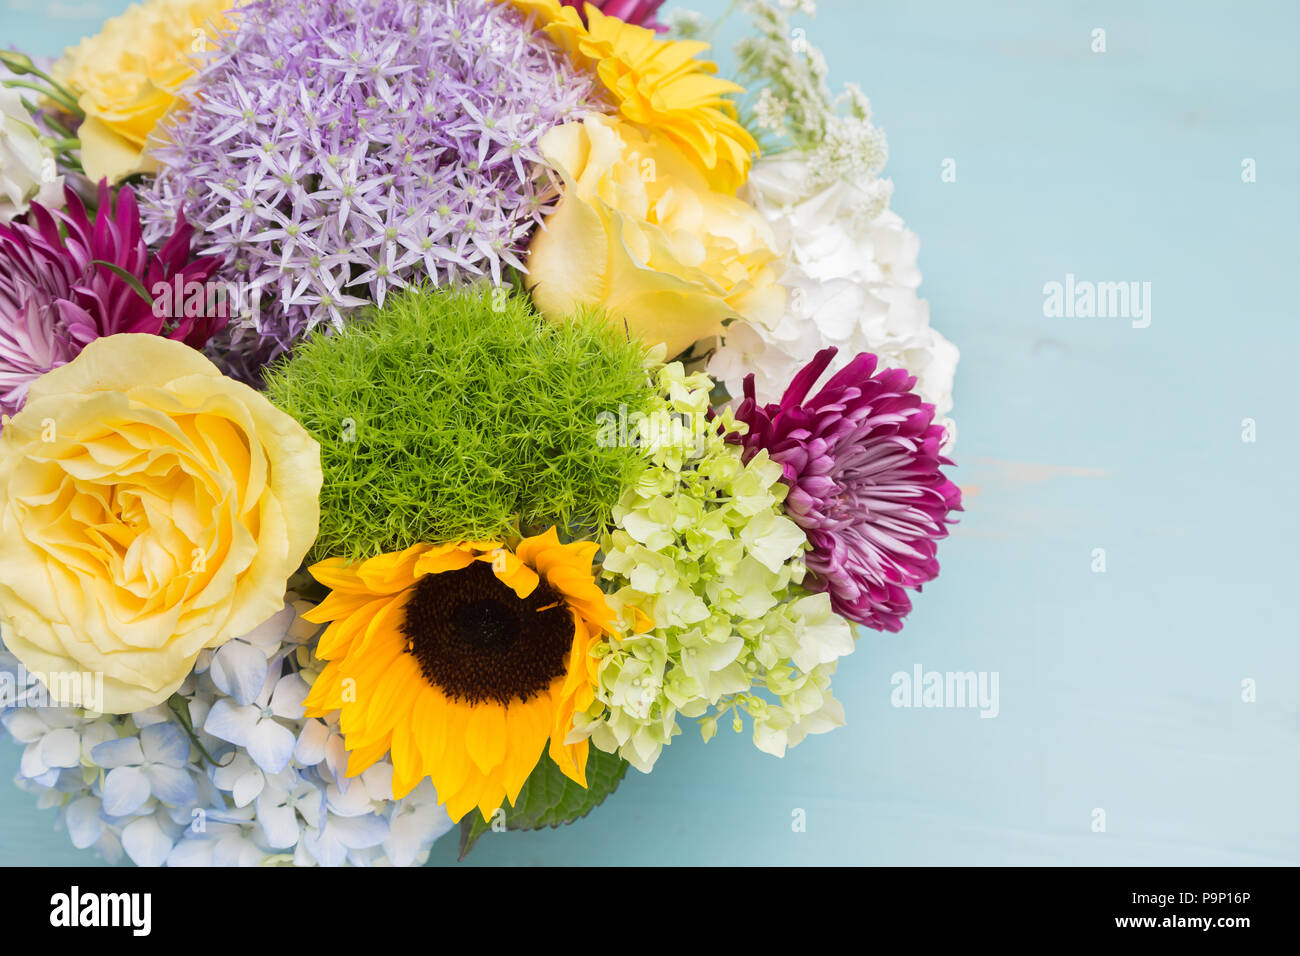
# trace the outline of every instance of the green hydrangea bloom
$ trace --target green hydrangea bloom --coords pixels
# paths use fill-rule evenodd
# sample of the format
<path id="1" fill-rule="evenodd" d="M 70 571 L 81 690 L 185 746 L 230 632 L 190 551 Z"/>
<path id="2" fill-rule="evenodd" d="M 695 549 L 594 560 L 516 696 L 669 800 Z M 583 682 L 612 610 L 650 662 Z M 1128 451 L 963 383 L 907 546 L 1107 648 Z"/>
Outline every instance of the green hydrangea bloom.
<path id="1" fill-rule="evenodd" d="M 730 710 L 737 730 L 742 729 L 741 711 L 753 718 L 755 745 L 778 756 L 805 736 L 843 723 L 843 712 L 828 690 L 836 659 L 854 648 L 851 626 L 832 612 L 828 596 L 802 589 L 806 536 L 781 510 L 786 491 L 781 467 L 762 453 L 742 464 L 741 449 L 724 438 L 747 427 L 726 410 L 709 422 L 709 395 L 715 384 L 705 373 L 687 375 L 679 362 L 658 369 L 659 398 L 637 428 L 638 442 L 650 464 L 613 510 L 614 530 L 603 537 L 603 580 L 625 624 L 622 636 L 602 645 L 596 702 L 577 726 L 600 749 L 617 753 L 647 773 L 663 748 L 679 730 L 676 717 L 700 718 L 705 739 L 712 737 L 719 717 Z"/>

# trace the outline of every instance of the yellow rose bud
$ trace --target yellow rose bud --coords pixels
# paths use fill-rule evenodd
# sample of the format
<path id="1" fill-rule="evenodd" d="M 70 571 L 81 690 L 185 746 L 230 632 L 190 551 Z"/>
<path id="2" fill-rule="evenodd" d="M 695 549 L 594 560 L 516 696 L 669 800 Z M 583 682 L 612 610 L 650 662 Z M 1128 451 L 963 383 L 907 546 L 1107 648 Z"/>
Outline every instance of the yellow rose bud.
<path id="1" fill-rule="evenodd" d="M 106 177 L 112 184 L 133 173 L 155 171 L 156 165 L 146 151 L 147 141 L 166 113 L 176 102 L 176 91 L 194 74 L 195 54 L 216 48 L 219 32 L 230 25 L 224 13 L 235 5 L 235 0 L 147 0 L 108 20 L 100 32 L 67 49 L 52 74 L 75 94 L 86 117 L 79 129 L 83 167 L 93 182 Z"/>
<path id="2" fill-rule="evenodd" d="M 200 651 L 249 632 L 282 608 L 287 578 L 299 567 L 317 532 L 322 477 L 318 446 L 305 430 L 254 390 L 223 375 L 202 354 L 184 344 L 153 335 L 119 334 L 92 341 L 73 361 L 44 375 L 32 385 L 26 405 L 0 433 L 0 621 L 6 646 L 30 671 L 48 674 L 102 673 L 104 713 L 135 712 L 166 700 L 188 676 Z"/>
<path id="3" fill-rule="evenodd" d="M 653 345 L 664 342 L 671 357 L 698 340 L 721 333 L 725 319 L 737 318 L 772 326 L 784 312 L 784 292 L 776 280 L 774 238 L 765 220 L 743 200 L 711 189 L 703 173 L 666 139 L 646 135 L 617 118 L 596 115 L 549 131 L 540 142 L 541 153 L 563 178 L 564 197 L 531 242 L 527 279 L 538 309 L 553 319 L 566 316 L 582 305 L 602 305 L 612 320 Z"/>

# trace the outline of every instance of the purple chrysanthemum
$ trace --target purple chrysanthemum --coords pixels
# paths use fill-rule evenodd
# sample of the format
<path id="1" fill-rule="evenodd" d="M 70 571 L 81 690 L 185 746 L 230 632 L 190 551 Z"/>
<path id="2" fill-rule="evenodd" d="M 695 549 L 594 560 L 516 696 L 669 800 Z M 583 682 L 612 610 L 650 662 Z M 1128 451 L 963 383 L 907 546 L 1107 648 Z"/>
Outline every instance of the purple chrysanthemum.
<path id="1" fill-rule="evenodd" d="M 667 27 L 658 22 L 655 15 L 665 0 L 561 0 L 561 5 L 577 8 L 585 23 L 585 8 L 589 4 L 608 16 L 614 17 L 631 24 L 643 26 L 659 32 L 665 32 Z"/>
<path id="2" fill-rule="evenodd" d="M 186 298 L 170 295 L 174 283 L 184 292 L 206 282 L 219 265 L 217 258 L 191 258 L 192 229 L 181 214 L 160 250 L 152 253 L 145 244 L 135 194 L 126 186 L 118 192 L 115 205 L 106 182 L 100 182 L 96 214 L 91 220 L 78 194 L 70 187 L 65 188 L 66 210 L 52 210 L 33 202 L 26 221 L 0 225 L 0 412 L 13 415 L 25 402 L 29 384 L 41 375 L 72 360 L 91 340 L 125 332 L 166 335 L 200 350 L 226 320 L 224 310 L 206 309 L 206 298 L 194 298 L 204 308 L 185 309 Z M 162 282 L 168 289 L 166 308 L 161 297 L 147 302 L 122 274 L 132 276 L 151 296 Z"/>
<path id="3" fill-rule="evenodd" d="M 736 410 L 736 418 L 748 424 L 748 434 L 732 438 L 746 447 L 746 461 L 762 448 L 781 466 L 790 489 L 785 505 L 788 515 L 806 531 L 812 550 L 805 556 L 810 574 L 804 585 L 830 594 L 836 613 L 874 629 L 898 631 L 912 606 L 905 588 L 917 588 L 937 576 L 936 542 L 947 535 L 950 512 L 961 509 L 959 488 L 941 473 L 940 466 L 954 464 L 939 453 L 945 430 L 934 422 L 934 408 L 911 391 L 916 380 L 903 369 L 877 369 L 877 356 L 863 352 L 830 378 L 812 399 L 806 397 L 838 351 L 832 347 L 823 349 L 794 378 L 779 403 L 760 406 L 755 400 L 753 374 L 744 379 L 745 399 Z"/>
<path id="4" fill-rule="evenodd" d="M 559 193 L 536 148 L 543 133 L 584 109 L 596 108 L 591 78 L 573 69 L 557 49 L 525 28 L 523 16 L 508 5 L 481 0 L 253 0 L 238 9 L 235 29 L 186 89 L 189 106 L 165 132 L 170 142 L 155 152 L 163 166 L 145 201 L 151 226 L 165 230 L 183 203 L 188 218 L 203 230 L 203 249 L 225 257 L 225 278 L 239 286 L 241 311 L 263 340 L 262 352 L 274 353 L 323 321 L 340 328 L 349 310 L 372 301 L 382 303 L 389 290 L 426 280 L 438 285 L 486 275 L 499 282 L 504 266 L 522 268 L 521 253 Z"/>

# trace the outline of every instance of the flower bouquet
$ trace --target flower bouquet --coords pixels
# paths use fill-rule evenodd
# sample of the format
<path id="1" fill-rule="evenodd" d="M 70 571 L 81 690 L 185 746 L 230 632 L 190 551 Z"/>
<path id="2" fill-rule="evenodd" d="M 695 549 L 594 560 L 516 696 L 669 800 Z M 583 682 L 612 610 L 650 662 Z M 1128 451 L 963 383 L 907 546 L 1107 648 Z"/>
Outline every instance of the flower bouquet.
<path id="1" fill-rule="evenodd" d="M 0 411 L 0 723 L 23 746 L 18 783 L 55 808 L 74 845 L 144 865 L 415 865 L 458 822 L 462 855 L 487 831 L 554 826 L 584 817 L 616 788 L 630 766 L 648 774 L 686 722 L 711 739 L 722 719 L 773 756 L 845 721 L 830 680 L 862 628 L 899 631 L 914 591 L 938 574 L 936 551 L 961 497 L 945 474 L 956 349 L 931 328 L 915 262 L 917 241 L 890 209 L 884 140 L 859 89 L 831 96 L 823 59 L 789 23 L 810 1 L 751 0 L 752 33 L 736 47 L 736 82 L 703 58 L 711 26 L 688 12 L 660 24 L 656 0 L 246 0 L 144 0 L 51 63 L 0 52 Z"/>

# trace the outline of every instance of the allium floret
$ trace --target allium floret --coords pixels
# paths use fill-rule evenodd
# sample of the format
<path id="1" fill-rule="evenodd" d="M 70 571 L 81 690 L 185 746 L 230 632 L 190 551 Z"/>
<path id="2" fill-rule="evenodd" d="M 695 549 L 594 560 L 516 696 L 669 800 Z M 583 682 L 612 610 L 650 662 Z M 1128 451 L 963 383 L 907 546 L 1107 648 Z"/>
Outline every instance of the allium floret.
<path id="1" fill-rule="evenodd" d="M 521 14 L 505 5 L 479 0 L 255 0 L 241 7 L 237 27 L 183 93 L 190 106 L 173 120 L 156 155 L 164 167 L 147 194 L 146 207 L 153 230 L 166 230 L 180 208 L 203 230 L 203 247 L 226 258 L 225 279 L 240 284 L 241 310 L 275 353 L 323 322 L 340 329 L 351 310 L 419 280 L 439 285 L 486 275 L 499 283 L 506 267 L 522 268 L 521 251 L 558 194 L 536 148 L 543 132 L 594 105 L 590 78 L 578 73 L 544 40 L 524 29 Z"/>

